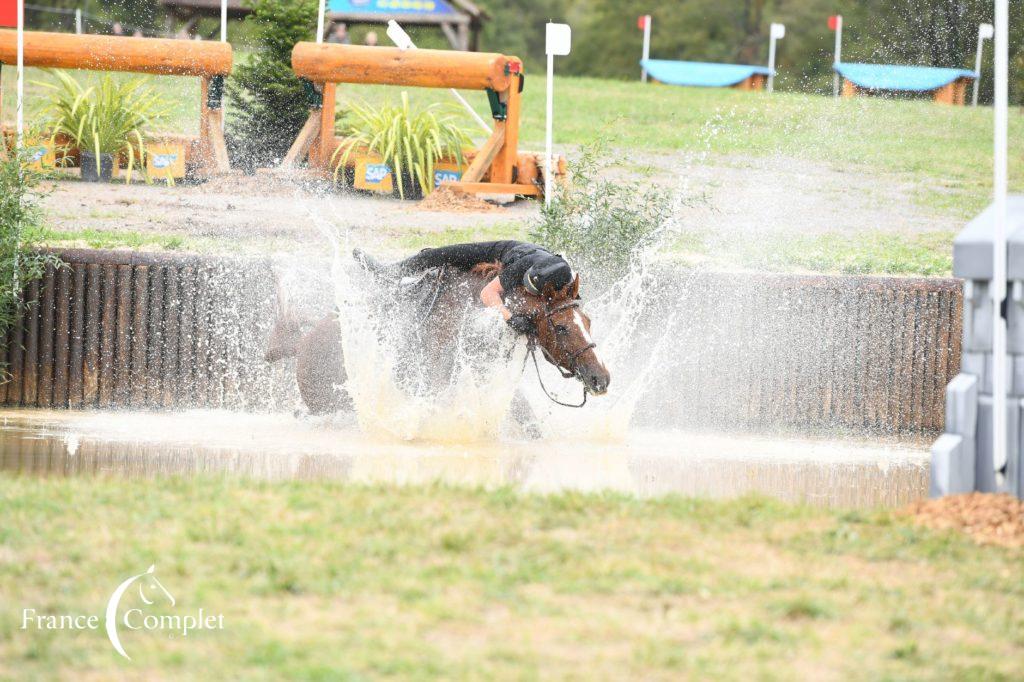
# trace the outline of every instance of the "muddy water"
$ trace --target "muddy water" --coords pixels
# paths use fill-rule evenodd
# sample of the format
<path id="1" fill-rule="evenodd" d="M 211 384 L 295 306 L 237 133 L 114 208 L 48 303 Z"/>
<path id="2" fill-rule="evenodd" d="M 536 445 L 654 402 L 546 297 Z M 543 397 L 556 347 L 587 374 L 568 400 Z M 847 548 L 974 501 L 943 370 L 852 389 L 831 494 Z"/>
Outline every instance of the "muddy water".
<path id="1" fill-rule="evenodd" d="M 673 431 L 637 432 L 622 441 L 590 442 L 564 441 L 432 444 L 371 440 L 361 435 L 355 423 L 298 420 L 288 415 L 259 415 L 209 411 L 170 413 L 61 412 L 0 410 L 0 470 L 28 475 L 109 475 L 131 477 L 212 473 L 267 479 L 320 479 L 407 484 L 435 482 L 489 487 L 507 485 L 532 492 L 613 490 L 647 496 L 671 493 L 728 498 L 750 492 L 826 506 L 863 507 L 900 505 L 927 495 L 927 450 L 906 445 L 756 437 Z"/>

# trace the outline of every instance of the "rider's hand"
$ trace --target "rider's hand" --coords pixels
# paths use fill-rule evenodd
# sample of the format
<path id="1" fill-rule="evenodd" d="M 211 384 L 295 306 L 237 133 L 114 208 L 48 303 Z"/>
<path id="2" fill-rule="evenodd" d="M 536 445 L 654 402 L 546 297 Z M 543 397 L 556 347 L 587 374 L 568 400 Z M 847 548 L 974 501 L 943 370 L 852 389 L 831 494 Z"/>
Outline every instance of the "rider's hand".
<path id="1" fill-rule="evenodd" d="M 533 321 L 529 316 L 522 314 L 514 314 L 505 321 L 507 325 L 518 334 L 528 334 L 534 332 L 534 325 Z"/>

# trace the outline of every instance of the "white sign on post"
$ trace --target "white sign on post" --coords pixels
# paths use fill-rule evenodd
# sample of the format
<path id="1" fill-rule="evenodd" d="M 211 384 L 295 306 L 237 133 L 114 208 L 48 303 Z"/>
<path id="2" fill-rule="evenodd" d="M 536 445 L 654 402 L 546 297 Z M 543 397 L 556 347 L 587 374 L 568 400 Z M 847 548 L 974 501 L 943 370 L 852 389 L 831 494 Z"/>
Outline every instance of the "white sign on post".
<path id="1" fill-rule="evenodd" d="M 553 68 L 555 56 L 565 56 L 570 53 L 571 45 L 571 29 L 569 25 L 563 24 L 547 23 L 546 29 L 547 78 L 546 89 L 546 164 L 544 173 L 545 179 L 545 204 L 550 205 L 552 194 L 552 181 L 554 173 L 553 146 Z"/>
<path id="2" fill-rule="evenodd" d="M 994 35 L 994 29 L 993 24 L 983 23 L 979 25 L 979 31 L 976 55 L 975 67 L 974 71 L 975 75 L 973 87 L 972 102 L 972 106 L 977 106 L 978 100 L 979 85 L 981 77 L 981 66 L 983 51 L 983 45 L 985 40 L 992 39 Z"/>
<path id="3" fill-rule="evenodd" d="M 785 25 L 778 23 L 771 23 L 770 28 L 769 61 L 768 67 L 769 71 L 767 82 L 767 91 L 769 94 L 773 92 L 775 69 L 776 45 L 776 41 L 785 37 Z"/>

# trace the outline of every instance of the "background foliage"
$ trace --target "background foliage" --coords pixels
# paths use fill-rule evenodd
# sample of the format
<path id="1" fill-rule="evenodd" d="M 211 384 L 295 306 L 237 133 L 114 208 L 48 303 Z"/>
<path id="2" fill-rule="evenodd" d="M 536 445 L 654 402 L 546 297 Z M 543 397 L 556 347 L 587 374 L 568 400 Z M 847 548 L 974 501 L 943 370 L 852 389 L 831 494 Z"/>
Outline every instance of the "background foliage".
<path id="1" fill-rule="evenodd" d="M 309 114 L 309 104 L 301 81 L 291 70 L 291 52 L 293 45 L 315 32 L 316 16 L 316 0 L 251 0 L 253 11 L 244 21 L 254 33 L 254 42 L 259 49 L 249 59 L 236 64 L 228 88 L 232 103 L 229 115 L 229 129 L 233 140 L 232 155 L 244 168 L 274 163 L 285 155 Z"/>
<path id="2" fill-rule="evenodd" d="M 778 64 L 781 71 L 776 88 L 824 93 L 830 89 L 833 35 L 826 25 L 827 16 L 837 13 L 844 15 L 844 56 L 845 60 L 972 67 L 978 23 L 992 20 L 992 0 L 727 0 L 475 0 L 494 17 L 486 26 L 481 49 L 515 54 L 525 60 L 532 74 L 542 73 L 544 22 L 567 21 L 574 30 L 574 52 L 559 64 L 562 74 L 620 78 L 638 78 L 642 36 L 635 23 L 639 14 L 653 15 L 652 56 L 661 58 L 756 63 L 766 63 L 768 25 L 774 20 L 787 24 L 787 36 L 779 45 Z M 156 0 L 38 0 L 33 3 L 64 7 L 81 6 L 85 11 L 130 25 L 160 31 L 165 15 Z M 1011 100 L 1019 105 L 1024 99 L 1024 2 L 1010 2 Z M 258 43 L 258 30 L 235 23 L 229 32 L 237 47 Z M 443 47 L 439 31 L 414 31 L 414 38 L 425 47 Z M 983 72 L 982 99 L 991 99 L 991 47 L 989 43 Z M 314 12 L 315 2 L 298 0 L 284 4 Z M 56 20 L 53 16 L 31 11 L 29 20 L 36 23 Z M 211 35 L 216 27 L 211 20 L 204 20 L 201 33 Z M 313 35 L 312 17 L 304 38 Z"/>
<path id="3" fill-rule="evenodd" d="M 21 294 L 24 287 L 41 276 L 46 262 L 52 259 L 34 249 L 42 241 L 41 212 L 37 187 L 38 175 L 26 169 L 27 160 L 13 153 L 6 159 L 0 160 L 0 339 L 4 338 L 9 327 L 13 322 L 22 304 Z M 5 368 L 0 365 L 0 382 L 5 377 Z"/>

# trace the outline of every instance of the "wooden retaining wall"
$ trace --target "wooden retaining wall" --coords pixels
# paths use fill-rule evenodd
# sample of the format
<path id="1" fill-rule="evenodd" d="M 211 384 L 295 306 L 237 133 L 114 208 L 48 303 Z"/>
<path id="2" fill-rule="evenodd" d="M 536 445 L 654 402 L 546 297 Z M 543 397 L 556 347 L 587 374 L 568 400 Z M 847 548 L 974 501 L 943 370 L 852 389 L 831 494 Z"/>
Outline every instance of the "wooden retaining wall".
<path id="1" fill-rule="evenodd" d="M 837 428 L 866 433 L 934 433 L 943 429 L 945 384 L 959 371 L 962 300 L 959 280 L 935 278 L 817 277 L 692 273 L 655 278 L 666 303 L 657 309 L 675 313 L 672 330 L 652 352 L 666 360 L 657 368 L 636 412 L 639 423 L 682 428 L 699 427 L 820 430 Z M 9 380 L 0 385 L 0 405 L 27 407 L 169 409 L 205 407 L 251 410 L 291 410 L 298 404 L 291 364 L 266 365 L 262 357 L 275 312 L 274 273 L 270 261 L 69 249 L 58 253 L 68 266 L 50 270 L 24 294 L 32 304 L 0 348 L 0 361 L 9 368 Z M 641 321 L 640 334 L 656 340 L 667 318 L 652 315 Z"/>
<path id="2" fill-rule="evenodd" d="M 657 413 L 666 424 L 769 430 L 779 427 L 813 430 L 845 429 L 865 433 L 936 433 L 944 428 L 944 386 L 959 372 L 962 322 L 962 285 L 958 279 L 730 274 L 706 273 L 672 278 L 671 295 L 681 311 L 669 343 L 659 353 L 672 358 L 664 372 L 660 372 L 636 414 Z"/>
<path id="3" fill-rule="evenodd" d="M 0 349 L 0 363 L 6 363 L 10 377 L 0 387 L 0 405 L 47 408 L 187 408 L 198 407 L 252 409 L 273 408 L 282 401 L 278 387 L 288 385 L 262 361 L 263 344 L 272 322 L 274 295 L 272 273 L 266 261 L 172 256 L 111 251 L 69 250 L 58 252 L 66 266 L 47 268 L 42 280 L 29 286 L 24 296 L 31 303 Z"/>

